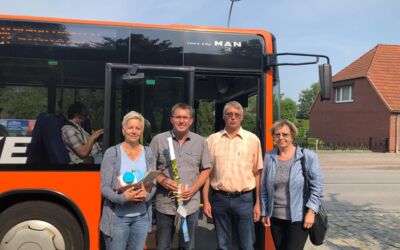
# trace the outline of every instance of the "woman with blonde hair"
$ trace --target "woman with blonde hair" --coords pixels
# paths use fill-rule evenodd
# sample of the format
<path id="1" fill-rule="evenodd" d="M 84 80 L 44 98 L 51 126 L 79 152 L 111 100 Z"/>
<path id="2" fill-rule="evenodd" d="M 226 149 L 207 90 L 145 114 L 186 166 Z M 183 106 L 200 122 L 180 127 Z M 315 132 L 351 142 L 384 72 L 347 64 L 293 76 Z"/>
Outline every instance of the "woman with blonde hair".
<path id="1" fill-rule="evenodd" d="M 139 112 L 131 111 L 124 116 L 122 123 L 122 133 L 124 137 L 124 141 L 118 145 L 110 147 L 105 153 L 101 166 L 101 191 L 104 198 L 103 209 L 100 225 L 100 228 L 104 235 L 107 250 L 142 250 L 144 246 L 150 224 L 146 204 L 154 193 L 156 187 L 144 187 L 143 184 L 138 188 L 120 189 L 120 187 L 130 182 L 140 181 L 149 169 L 155 169 L 156 165 L 155 158 L 152 151 L 149 147 L 142 146 L 139 142 L 144 130 L 144 118 Z"/>

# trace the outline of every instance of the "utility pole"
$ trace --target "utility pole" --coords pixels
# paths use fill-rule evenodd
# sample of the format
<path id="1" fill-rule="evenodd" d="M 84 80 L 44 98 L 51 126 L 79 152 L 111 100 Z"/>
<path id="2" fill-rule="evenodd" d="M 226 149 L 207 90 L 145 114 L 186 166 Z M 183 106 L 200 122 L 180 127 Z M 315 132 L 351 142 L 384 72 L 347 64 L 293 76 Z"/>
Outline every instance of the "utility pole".
<path id="1" fill-rule="evenodd" d="M 241 0 L 230 0 L 231 2 L 229 14 L 228 19 L 227 27 L 229 28 L 230 26 L 230 20 L 233 6 L 234 2 L 237 2 Z"/>

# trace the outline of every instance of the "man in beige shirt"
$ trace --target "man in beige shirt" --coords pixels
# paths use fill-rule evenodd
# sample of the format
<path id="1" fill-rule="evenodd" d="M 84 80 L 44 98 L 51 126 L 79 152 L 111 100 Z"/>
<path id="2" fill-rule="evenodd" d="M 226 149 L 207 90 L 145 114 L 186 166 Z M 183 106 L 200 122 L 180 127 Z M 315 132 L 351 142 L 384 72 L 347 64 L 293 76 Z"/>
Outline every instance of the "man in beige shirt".
<path id="1" fill-rule="evenodd" d="M 257 136 L 252 133 L 241 128 L 241 123 L 243 119 L 243 109 L 239 102 L 231 101 L 226 104 L 223 111 L 223 118 L 225 122 L 225 126 L 224 130 L 210 135 L 207 140 L 213 164 L 211 176 L 205 184 L 203 190 L 204 212 L 209 218 L 213 218 L 217 237 L 217 249 L 232 249 L 232 232 L 235 232 L 240 249 L 253 249 L 253 245 L 255 241 L 254 223 L 260 219 L 260 203 L 259 199 L 260 173 L 263 167 L 260 141 Z M 255 191 L 256 200 L 253 207 L 253 191 Z M 211 202 L 209 199 L 209 192 L 211 189 Z"/>

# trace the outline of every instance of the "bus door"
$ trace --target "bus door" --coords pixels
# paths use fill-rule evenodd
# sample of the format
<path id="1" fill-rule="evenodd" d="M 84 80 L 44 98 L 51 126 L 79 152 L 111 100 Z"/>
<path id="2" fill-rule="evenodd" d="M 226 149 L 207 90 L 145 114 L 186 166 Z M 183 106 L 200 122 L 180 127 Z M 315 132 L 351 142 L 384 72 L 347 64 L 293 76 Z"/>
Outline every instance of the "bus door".
<path id="1" fill-rule="evenodd" d="M 206 138 L 211 134 L 224 128 L 223 113 L 223 109 L 225 104 L 230 101 L 237 101 L 243 106 L 244 112 L 244 118 L 242 123 L 242 127 L 258 135 L 260 139 L 264 138 L 263 127 L 263 104 L 264 88 L 262 84 L 262 74 L 260 73 L 228 72 L 206 71 L 200 71 L 200 69 L 196 69 L 195 79 L 194 96 L 195 121 L 193 130 Z M 204 219 L 198 223 L 205 230 L 197 230 L 201 232 L 200 238 L 208 240 L 196 240 L 196 249 L 216 249 L 216 244 L 215 233 L 213 229 L 212 221 Z M 264 233 L 262 224 L 256 224 L 256 242 L 255 249 L 264 249 L 263 246 Z M 234 250 L 237 249 L 238 244 L 234 241 L 232 245 Z"/>
<path id="2" fill-rule="evenodd" d="M 149 144 L 153 136 L 159 133 L 172 129 L 169 120 L 171 107 L 178 102 L 193 103 L 194 67 L 175 67 L 151 65 L 140 65 L 118 64 L 107 63 L 106 68 L 105 105 L 105 122 L 104 126 L 105 130 L 104 139 L 105 149 L 122 141 L 121 122 L 125 114 L 133 110 L 141 113 L 146 120 L 144 135 L 144 145 Z"/>
<path id="3" fill-rule="evenodd" d="M 103 148 L 106 149 L 110 146 L 115 145 L 123 141 L 121 126 L 121 122 L 125 114 L 133 110 L 141 113 L 146 118 L 143 140 L 143 145 L 148 145 L 154 135 L 171 129 L 170 120 L 170 111 L 173 105 L 178 102 L 193 103 L 194 67 L 171 67 L 161 66 L 118 64 L 106 63 L 105 98 L 104 105 L 105 107 Z M 155 234 L 150 234 L 146 243 L 149 250 L 155 248 Z"/>

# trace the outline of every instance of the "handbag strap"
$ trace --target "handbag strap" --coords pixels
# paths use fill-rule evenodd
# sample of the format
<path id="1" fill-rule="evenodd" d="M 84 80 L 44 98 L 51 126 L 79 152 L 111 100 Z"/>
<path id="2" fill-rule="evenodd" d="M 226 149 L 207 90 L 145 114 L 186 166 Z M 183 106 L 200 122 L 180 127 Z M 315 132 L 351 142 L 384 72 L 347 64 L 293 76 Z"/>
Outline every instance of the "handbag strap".
<path id="1" fill-rule="evenodd" d="M 300 158 L 301 168 L 302 173 L 303 171 L 303 175 L 305 182 L 305 188 L 310 189 L 310 176 L 308 174 L 306 167 L 306 155 L 304 153 L 304 148 L 301 148 L 301 153 L 304 155 Z"/>
<path id="2" fill-rule="evenodd" d="M 302 173 L 307 184 L 308 187 L 309 185 L 310 178 L 306 170 L 305 164 L 306 166 L 306 161 L 304 152 L 304 148 L 301 148 L 301 151 L 303 155 L 300 160 L 301 162 L 302 169 Z"/>
<path id="3" fill-rule="evenodd" d="M 309 185 L 310 187 L 310 178 L 306 170 L 306 161 L 304 152 L 304 148 L 301 148 L 301 151 L 303 155 L 300 159 L 301 163 L 302 171 L 303 176 L 305 180 L 304 184 L 303 197 L 306 200 L 308 196 L 306 190 L 309 192 L 310 190 Z"/>

